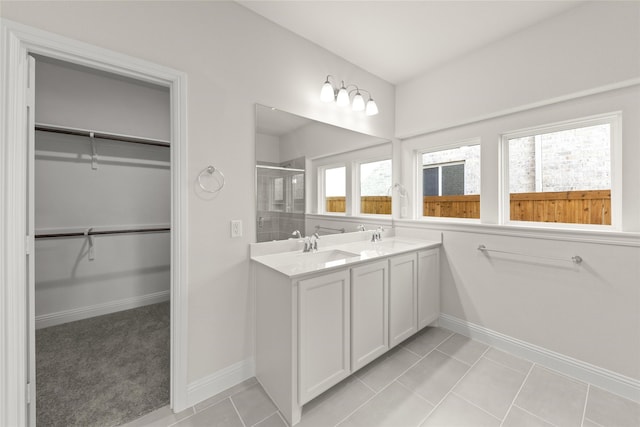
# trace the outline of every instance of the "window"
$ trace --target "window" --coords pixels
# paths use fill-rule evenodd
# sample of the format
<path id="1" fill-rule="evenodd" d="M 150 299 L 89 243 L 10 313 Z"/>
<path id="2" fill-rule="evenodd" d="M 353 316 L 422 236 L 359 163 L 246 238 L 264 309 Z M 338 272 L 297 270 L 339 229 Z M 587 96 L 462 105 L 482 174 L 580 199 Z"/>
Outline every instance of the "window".
<path id="1" fill-rule="evenodd" d="M 423 196 L 464 195 L 464 162 L 457 162 L 439 165 L 429 165 L 423 167 Z"/>
<path id="2" fill-rule="evenodd" d="M 346 213 L 346 169 L 345 165 L 340 167 L 328 168 L 324 170 L 324 190 L 325 212 L 342 213 Z"/>
<path id="3" fill-rule="evenodd" d="M 510 211 L 504 217 L 514 221 L 611 225 L 611 189 L 612 185 L 611 166 L 611 141 L 613 118 L 576 122 L 567 125 L 551 127 L 504 137 L 508 164 L 505 186 L 508 191 L 508 202 L 504 204 Z"/>
<path id="4" fill-rule="evenodd" d="M 392 198 L 390 192 L 392 185 L 392 162 L 390 158 L 385 160 L 369 162 L 360 164 L 359 174 L 360 186 L 360 214 L 382 214 L 391 215 Z"/>
<path id="5" fill-rule="evenodd" d="M 423 200 L 422 215 L 435 217 L 480 218 L 480 144 L 474 144 L 451 149 L 422 153 L 421 157 L 422 175 L 422 196 Z"/>

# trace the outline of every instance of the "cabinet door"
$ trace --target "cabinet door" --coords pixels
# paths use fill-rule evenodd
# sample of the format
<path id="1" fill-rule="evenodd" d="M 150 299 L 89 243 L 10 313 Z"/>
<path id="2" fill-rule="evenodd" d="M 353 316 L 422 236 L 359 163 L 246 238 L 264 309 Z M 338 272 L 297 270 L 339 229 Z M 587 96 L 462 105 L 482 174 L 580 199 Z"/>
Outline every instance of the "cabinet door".
<path id="1" fill-rule="evenodd" d="M 406 254 L 390 258 L 389 306 L 389 335 L 390 347 L 395 346 L 417 332 L 417 253 Z"/>
<path id="2" fill-rule="evenodd" d="M 299 371 L 299 404 L 302 405 L 348 376 L 350 371 L 350 303 L 349 270 L 341 271 L 298 281 L 299 311 L 298 315 Z"/>
<path id="3" fill-rule="evenodd" d="M 418 252 L 418 328 L 421 329 L 437 320 L 439 316 L 440 302 L 439 253 L 439 248 L 427 250 Z"/>
<path id="4" fill-rule="evenodd" d="M 362 367 L 384 353 L 389 349 L 388 332 L 388 261 L 384 260 L 352 268 L 351 273 L 351 364 L 352 372 Z"/>

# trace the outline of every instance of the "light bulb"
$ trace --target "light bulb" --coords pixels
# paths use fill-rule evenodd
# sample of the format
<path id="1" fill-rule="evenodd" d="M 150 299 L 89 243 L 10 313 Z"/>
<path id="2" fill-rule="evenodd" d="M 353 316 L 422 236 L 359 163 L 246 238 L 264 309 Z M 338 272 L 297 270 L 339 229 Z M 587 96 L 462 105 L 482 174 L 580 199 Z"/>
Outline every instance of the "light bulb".
<path id="1" fill-rule="evenodd" d="M 366 112 L 365 112 L 367 116 L 372 116 L 378 114 L 378 108 L 375 102 L 371 97 L 368 102 L 366 104 Z"/>
<path id="2" fill-rule="evenodd" d="M 365 108 L 365 104 L 364 100 L 362 96 L 359 92 L 356 92 L 356 94 L 353 99 L 352 104 L 352 110 L 355 111 L 363 111 Z"/>
<path id="3" fill-rule="evenodd" d="M 343 82 L 343 84 L 339 91 L 337 95 L 336 102 L 338 106 L 345 107 L 349 105 L 350 101 L 348 93 Z"/>
<path id="4" fill-rule="evenodd" d="M 323 85 L 321 91 L 320 97 L 321 101 L 326 102 L 331 102 L 335 100 L 334 88 L 333 87 L 329 81 L 327 79 Z"/>

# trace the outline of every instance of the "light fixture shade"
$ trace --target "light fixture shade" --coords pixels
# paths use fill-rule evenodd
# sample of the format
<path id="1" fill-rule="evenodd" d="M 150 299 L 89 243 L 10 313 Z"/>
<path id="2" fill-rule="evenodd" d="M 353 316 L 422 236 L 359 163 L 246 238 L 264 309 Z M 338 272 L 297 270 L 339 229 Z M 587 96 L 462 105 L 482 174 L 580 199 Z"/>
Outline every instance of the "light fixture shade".
<path id="1" fill-rule="evenodd" d="M 373 99 L 371 98 L 366 104 L 366 112 L 365 112 L 367 116 L 372 116 L 378 114 L 378 109 L 377 105 Z"/>
<path id="2" fill-rule="evenodd" d="M 355 111 L 363 111 L 365 108 L 365 104 L 364 100 L 362 96 L 359 92 L 356 92 L 356 94 L 353 99 L 352 104 L 352 110 Z"/>
<path id="3" fill-rule="evenodd" d="M 343 85 L 338 92 L 336 100 L 337 105 L 343 107 L 345 107 L 349 105 L 350 101 L 348 93 L 346 89 Z"/>
<path id="4" fill-rule="evenodd" d="M 321 91 L 320 97 L 321 101 L 326 102 L 331 102 L 335 100 L 334 88 L 333 87 L 329 81 L 327 80 L 323 85 Z"/>

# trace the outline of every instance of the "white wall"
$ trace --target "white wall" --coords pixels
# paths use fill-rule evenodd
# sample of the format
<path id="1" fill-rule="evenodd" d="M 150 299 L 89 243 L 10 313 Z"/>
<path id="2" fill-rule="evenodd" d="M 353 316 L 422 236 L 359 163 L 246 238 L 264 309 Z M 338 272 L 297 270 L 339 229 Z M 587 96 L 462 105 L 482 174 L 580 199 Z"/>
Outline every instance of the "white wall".
<path id="1" fill-rule="evenodd" d="M 640 128 L 637 121 L 640 116 L 640 85 L 454 128 L 403 141 L 403 164 L 411 164 L 415 150 L 479 137 L 481 141 L 482 175 L 481 219 L 455 223 L 450 221 L 424 220 L 395 224 L 399 234 L 415 235 L 414 226 L 424 230 L 441 231 L 444 236 L 444 255 L 442 259 L 441 307 L 443 313 L 636 379 L 640 379 L 640 302 L 640 237 L 637 220 L 640 215 L 640 178 L 638 174 L 640 155 Z M 497 226 L 498 222 L 499 178 L 498 140 L 501 132 L 615 111 L 622 111 L 622 164 L 617 163 L 615 173 L 623 173 L 622 206 L 624 233 L 565 231 L 549 228 L 544 229 L 516 228 L 512 225 Z M 527 257 L 486 257 L 477 251 L 479 243 L 495 249 L 542 256 L 553 256 L 568 259 L 575 254 L 586 259 L 582 267 L 573 269 L 569 263 L 546 262 Z M 411 168 L 403 168 L 403 182 L 412 183 Z M 419 200 L 415 192 L 410 192 L 413 201 Z M 515 233 L 504 238 L 501 233 Z"/>
<path id="2" fill-rule="evenodd" d="M 385 139 L 362 133 L 355 132 L 318 122 L 313 122 L 308 125 L 302 127 L 281 137 L 281 159 L 291 159 L 301 157 L 312 159 L 365 148 L 385 142 Z"/>
<path id="3" fill-rule="evenodd" d="M 118 134 L 157 139 L 168 141 L 170 137 L 170 95 L 167 88 L 128 79 L 123 77 L 54 60 L 46 57 L 36 56 L 36 122 Z"/>
<path id="4" fill-rule="evenodd" d="M 389 138 L 394 134 L 394 88 L 389 84 L 232 2 L 2 2 L 2 17 L 187 72 L 188 82 L 188 169 L 192 180 L 208 163 L 218 167 L 226 175 L 226 187 L 216 198 L 203 200 L 193 191 L 189 197 L 188 336 L 188 381 L 193 382 L 252 357 L 253 315 L 249 279 L 248 243 L 255 241 L 254 161 L 254 137 L 255 103 L 273 106 L 292 113 L 366 133 Z M 319 90 L 327 73 L 372 89 L 381 113 L 373 118 L 349 112 L 319 101 Z M 244 221 L 244 237 L 230 239 L 229 222 L 232 218 Z"/>
<path id="5" fill-rule="evenodd" d="M 403 138 L 501 113 L 509 110 L 578 92 L 635 78 L 640 74 L 640 26 L 638 22 L 640 4 L 634 1 L 624 2 L 587 2 L 502 40 L 442 66 L 397 87 L 396 106 L 396 136 Z"/>
<path id="6" fill-rule="evenodd" d="M 255 156 L 258 161 L 278 164 L 281 162 L 280 153 L 280 138 L 271 135 L 256 133 L 256 151 Z"/>
<path id="7" fill-rule="evenodd" d="M 589 2 L 448 64 L 397 88 L 397 134 L 403 136 L 401 154 L 394 159 L 402 162 L 402 181 L 410 190 L 414 221 L 396 221 L 398 234 L 432 236 L 441 233 L 444 239 L 441 304 L 443 313 L 633 379 L 640 380 L 640 234 L 640 76 L 640 2 Z M 618 231 L 587 232 L 500 225 L 499 200 L 499 135 L 517 130 L 596 115 L 616 112 L 622 113 L 621 151 L 614 152 L 614 174 L 620 178 L 618 214 Z M 448 220 L 420 220 L 413 167 L 415 151 L 456 143 L 473 138 L 481 138 L 481 219 L 455 222 Z M 476 249 L 480 243 L 495 249 L 568 259 L 574 255 L 583 256 L 584 264 L 578 268 L 569 262 L 547 261 L 525 256 L 484 255 Z M 559 102 L 551 101 L 580 91 L 583 96 Z M 630 86 L 613 90 L 619 82 L 634 82 Z M 612 89 L 598 94 L 596 89 L 608 86 Z"/>
<path id="8" fill-rule="evenodd" d="M 89 228 L 104 230 L 168 226 L 170 222 L 170 177 L 169 148 L 95 139 L 98 168 L 92 170 L 90 138 L 37 131 L 35 141 L 35 227 L 38 234 L 84 231 Z M 36 327 L 43 327 L 166 300 L 169 296 L 170 246 L 169 233 L 161 233 L 94 236 L 94 260 L 88 257 L 88 239 L 80 237 L 47 239 L 37 239 L 35 249 L 35 305 Z M 169 94 L 167 89 L 147 85 L 38 57 L 36 63 L 36 122 L 59 126 L 169 140 Z"/>

